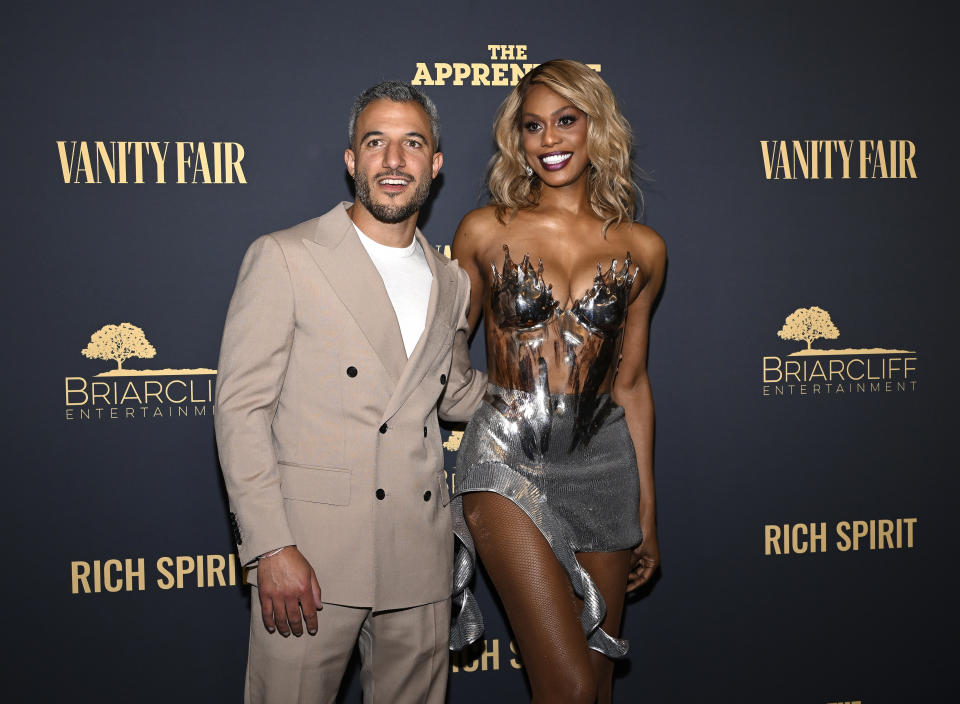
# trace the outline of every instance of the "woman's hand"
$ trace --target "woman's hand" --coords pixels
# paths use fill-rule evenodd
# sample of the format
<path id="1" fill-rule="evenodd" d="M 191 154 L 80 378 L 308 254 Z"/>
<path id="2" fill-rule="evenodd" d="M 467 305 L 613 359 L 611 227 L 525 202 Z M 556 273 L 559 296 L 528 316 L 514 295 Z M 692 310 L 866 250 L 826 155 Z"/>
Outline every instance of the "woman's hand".
<path id="1" fill-rule="evenodd" d="M 645 532 L 643 540 L 632 552 L 626 591 L 631 592 L 648 582 L 660 564 L 659 547 L 655 531 Z"/>

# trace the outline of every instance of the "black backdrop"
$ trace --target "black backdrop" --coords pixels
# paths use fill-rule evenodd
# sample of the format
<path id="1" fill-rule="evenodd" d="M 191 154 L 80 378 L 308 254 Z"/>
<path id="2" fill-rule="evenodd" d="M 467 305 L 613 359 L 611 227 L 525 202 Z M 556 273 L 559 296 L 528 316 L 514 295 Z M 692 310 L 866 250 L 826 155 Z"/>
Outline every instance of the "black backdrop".
<path id="1" fill-rule="evenodd" d="M 652 329 L 650 364 L 658 416 L 656 459 L 663 569 L 655 584 L 629 606 L 625 626 L 634 654 L 616 670 L 619 702 L 937 702 L 956 688 L 945 683 L 956 615 L 949 599 L 957 578 L 952 516 L 959 482 L 946 448 L 957 418 L 951 350 L 957 350 L 954 200 L 953 42 L 947 18 L 919 3 L 654 3 L 614 1 L 590 4 L 450 3 L 40 3 L 6 8 L 3 37 L 4 156 L 5 442 L 6 699 L 12 701 L 239 701 L 242 687 L 250 593 L 230 581 L 231 540 L 214 444 L 209 396 L 226 306 L 245 246 L 258 235 L 319 215 L 349 193 L 342 160 L 348 107 L 355 93 L 380 80 L 452 73 L 443 85 L 423 86 L 440 106 L 446 166 L 422 226 L 433 243 L 448 244 L 460 216 L 480 203 L 492 116 L 509 87 L 470 85 L 470 79 L 561 56 L 600 65 L 637 133 L 636 160 L 648 173 L 646 221 L 668 241 L 670 270 Z M 449 702 L 523 701 L 527 695 L 504 621 L 483 579 L 477 589 L 488 617 L 487 656 L 452 661 Z M 118 366 L 90 339 L 101 327 L 136 325 L 145 335 L 124 367 L 142 374 L 96 376 Z M 95 145 L 114 142 L 154 142 L 165 155 L 162 184 L 149 145 L 128 147 L 126 183 L 111 183 Z M 785 321 L 796 309 L 825 309 L 840 336 L 813 340 L 813 355 Z M 196 143 L 202 143 L 210 180 L 227 141 L 244 149 L 233 183 L 204 183 Z M 879 167 L 877 141 L 904 149 L 904 168 Z M 359 683 L 352 677 L 342 700 L 359 702 Z M 455 64 L 469 65 L 466 85 L 454 85 Z M 177 141 L 190 161 L 178 183 Z M 139 150 L 144 183 L 134 183 Z"/>

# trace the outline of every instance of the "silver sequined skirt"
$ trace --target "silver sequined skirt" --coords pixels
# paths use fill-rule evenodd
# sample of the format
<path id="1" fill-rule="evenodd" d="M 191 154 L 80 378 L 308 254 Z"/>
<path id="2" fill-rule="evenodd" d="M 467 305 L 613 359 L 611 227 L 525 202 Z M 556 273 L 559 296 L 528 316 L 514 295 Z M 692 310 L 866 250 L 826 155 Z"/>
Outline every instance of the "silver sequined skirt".
<path id="1" fill-rule="evenodd" d="M 605 604 L 591 577 L 576 560 L 575 551 L 604 552 L 631 548 L 640 543 L 642 537 L 638 514 L 639 482 L 635 453 L 622 408 L 602 395 L 587 433 L 577 421 L 577 396 L 568 395 L 539 395 L 490 385 L 485 399 L 467 426 L 458 454 L 456 488 L 453 503 L 455 531 L 461 544 L 455 560 L 454 583 L 455 618 L 451 634 L 451 649 L 460 649 L 482 635 L 482 618 L 467 585 L 474 571 L 475 549 L 463 516 L 462 494 L 478 491 L 493 491 L 516 503 L 541 531 L 570 578 L 576 594 L 585 600 L 581 620 L 590 647 L 613 657 L 623 657 L 629 647 L 625 640 L 613 638 L 598 628 L 605 614 Z"/>

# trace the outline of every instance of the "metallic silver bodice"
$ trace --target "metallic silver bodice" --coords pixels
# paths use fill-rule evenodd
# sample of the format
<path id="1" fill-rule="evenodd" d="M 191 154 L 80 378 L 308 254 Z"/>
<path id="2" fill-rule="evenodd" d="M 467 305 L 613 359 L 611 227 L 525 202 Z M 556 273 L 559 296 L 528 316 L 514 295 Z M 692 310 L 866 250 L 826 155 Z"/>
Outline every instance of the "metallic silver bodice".
<path id="1" fill-rule="evenodd" d="M 599 262 L 592 287 L 567 311 L 559 310 L 559 304 L 552 296 L 552 285 L 545 284 L 543 277 L 543 263 L 540 259 L 536 271 L 531 264 L 529 254 L 525 254 L 519 266 L 511 259 L 508 245 L 502 245 L 505 253 L 502 273 L 492 261 L 491 305 L 496 325 L 501 328 L 530 328 L 544 325 L 553 319 L 569 315 L 587 330 L 602 336 L 614 336 L 619 334 L 625 321 L 629 295 L 638 271 L 630 272 L 632 261 L 628 251 L 622 269 L 618 271 L 618 262 L 613 258 L 610 269 L 605 274 Z"/>
<path id="2" fill-rule="evenodd" d="M 487 329 L 488 357 L 492 380 L 502 387 L 529 393 L 488 400 L 504 413 L 527 420 L 520 425 L 536 435 L 549 432 L 550 419 L 555 412 L 572 412 L 577 419 L 570 447 L 571 451 L 580 442 L 586 444 L 609 412 L 610 398 L 599 393 L 608 389 L 616 369 L 631 290 L 638 272 L 628 253 L 621 269 L 615 258 L 605 273 L 599 265 L 592 286 L 567 310 L 562 310 L 552 294 L 552 286 L 544 283 L 542 259 L 534 269 L 527 253 L 518 265 L 511 259 L 508 246 L 504 245 L 504 261 L 501 271 L 491 262 L 492 274 L 489 303 L 490 319 Z M 551 408 L 551 396 L 560 393 L 570 397 L 573 409 Z M 540 436 L 535 444 L 550 442 L 546 436 Z"/>

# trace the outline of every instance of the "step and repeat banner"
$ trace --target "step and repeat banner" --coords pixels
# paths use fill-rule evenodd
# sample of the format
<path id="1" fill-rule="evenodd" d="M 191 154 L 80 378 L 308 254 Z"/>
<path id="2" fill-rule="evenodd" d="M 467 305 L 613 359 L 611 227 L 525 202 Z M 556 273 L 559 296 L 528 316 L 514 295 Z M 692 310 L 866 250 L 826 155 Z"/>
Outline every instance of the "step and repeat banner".
<path id="1" fill-rule="evenodd" d="M 663 567 L 655 582 L 629 601 L 624 626 L 632 656 L 616 667 L 616 701 L 910 704 L 956 698 L 947 653 L 953 651 L 957 475 L 951 451 L 959 413 L 950 363 L 957 348 L 956 126 L 952 109 L 954 48 L 947 19 L 919 4 L 863 3 L 557 2 L 541 6 L 505 2 L 400 4 L 374 3 L 41 3 L 8 8 L 2 28 L 4 121 L 5 481 L 3 501 L 8 701 L 235 702 L 242 698 L 250 596 L 233 544 L 212 424 L 217 355 L 226 308 L 245 248 L 257 236 L 317 216 L 351 195 L 343 161 L 349 105 L 357 92 L 384 79 L 421 86 L 440 107 L 444 166 L 421 224 L 430 241 L 446 253 L 460 217 L 481 203 L 495 109 L 520 77 L 538 63 L 561 56 L 587 62 L 612 86 L 633 126 L 649 224 L 667 241 L 669 262 L 663 295 L 653 318 L 650 365 L 657 411 L 656 466 Z M 471 704 L 527 701 L 523 664 L 490 583 L 481 572 L 475 587 L 488 621 L 482 648 L 451 657 L 448 702 Z M 459 428 L 443 430 L 449 479 L 455 487 Z M 361 701 L 356 663 L 347 674 L 341 702 Z M 486 366 L 480 337 L 471 348 L 475 365 Z"/>

